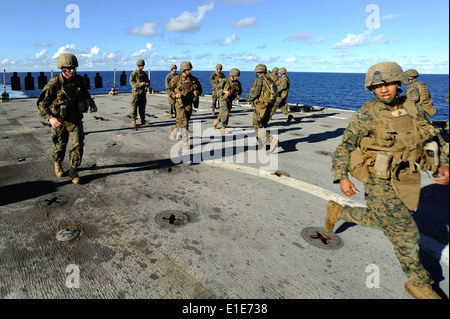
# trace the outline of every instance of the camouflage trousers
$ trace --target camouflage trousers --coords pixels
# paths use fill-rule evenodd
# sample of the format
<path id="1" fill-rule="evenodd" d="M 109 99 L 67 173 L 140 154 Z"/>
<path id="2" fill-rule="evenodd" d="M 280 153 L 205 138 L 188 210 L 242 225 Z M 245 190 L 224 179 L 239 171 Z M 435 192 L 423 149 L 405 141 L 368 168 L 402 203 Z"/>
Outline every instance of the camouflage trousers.
<path id="1" fill-rule="evenodd" d="M 268 123 L 270 119 L 270 114 L 272 107 L 273 106 L 269 105 L 266 108 L 262 109 L 258 107 L 254 107 L 253 120 L 253 127 L 256 133 L 257 139 L 259 136 L 262 140 L 263 139 L 265 134 L 266 143 L 270 143 L 271 137 L 270 133 L 266 130 Z"/>
<path id="2" fill-rule="evenodd" d="M 272 117 L 276 112 L 279 108 L 285 115 L 289 116 L 290 114 L 288 110 L 288 106 L 286 100 L 286 99 L 277 98 L 277 99 L 274 106 L 272 108 L 270 115 L 270 120 Z"/>
<path id="3" fill-rule="evenodd" d="M 217 121 L 222 123 L 222 127 L 227 127 L 229 120 L 229 114 L 232 108 L 232 102 L 227 100 L 220 99 L 220 103 L 219 116 L 217 117 Z"/>
<path id="4" fill-rule="evenodd" d="M 84 136 L 85 138 L 82 121 L 75 125 L 66 125 L 62 125 L 56 128 L 52 126 L 52 134 L 51 138 L 53 143 L 52 154 L 53 161 L 60 163 L 64 160 L 67 146 L 70 137 L 71 147 L 69 151 L 69 162 L 72 167 L 80 167 L 83 155 L 84 141 Z M 66 128 L 69 126 L 69 130 Z"/>
<path id="5" fill-rule="evenodd" d="M 220 103 L 219 95 L 214 91 L 216 90 L 213 90 L 212 97 L 212 109 L 214 109 L 218 99 L 219 99 L 219 105 Z"/>
<path id="6" fill-rule="evenodd" d="M 183 128 L 188 129 L 189 127 L 189 123 L 192 113 L 192 107 L 190 104 L 189 106 L 179 107 L 176 108 L 176 128 Z"/>
<path id="7" fill-rule="evenodd" d="M 371 228 L 382 230 L 387 238 L 393 244 L 395 254 L 399 261 L 403 271 L 413 285 L 419 287 L 433 283 L 429 273 L 423 266 L 420 260 L 419 253 L 419 242 L 420 236 L 418 228 L 410 212 L 397 195 L 391 184 L 390 180 L 378 179 L 372 173 L 369 183 L 365 183 L 365 196 L 367 203 L 367 208 L 343 206 L 341 213 L 341 219 Z"/>
<path id="8" fill-rule="evenodd" d="M 138 112 L 141 120 L 145 120 L 145 112 L 147 100 L 146 97 L 146 93 L 145 91 L 142 93 L 134 93 L 132 94 L 131 105 L 131 116 L 132 120 L 136 120 Z"/>

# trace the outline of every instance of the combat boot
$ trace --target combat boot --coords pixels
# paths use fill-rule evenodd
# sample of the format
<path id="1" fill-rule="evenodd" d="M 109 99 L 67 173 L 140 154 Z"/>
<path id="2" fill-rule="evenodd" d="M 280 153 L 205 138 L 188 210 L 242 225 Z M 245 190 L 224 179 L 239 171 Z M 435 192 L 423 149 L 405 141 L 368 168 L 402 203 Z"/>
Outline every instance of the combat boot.
<path id="1" fill-rule="evenodd" d="M 269 150 L 271 154 L 274 150 L 275 150 L 278 145 L 278 139 L 274 138 L 272 138 L 272 140 L 270 144 L 270 148 Z"/>
<path id="2" fill-rule="evenodd" d="M 55 173 L 57 177 L 62 177 L 63 175 L 63 169 L 61 165 L 61 163 L 56 162 L 54 163 L 55 169 Z"/>
<path id="3" fill-rule="evenodd" d="M 213 129 L 217 129 L 216 128 L 219 122 L 217 121 L 219 120 L 214 120 L 213 125 Z"/>
<path id="4" fill-rule="evenodd" d="M 80 177 L 79 179 L 77 168 L 71 167 L 69 171 L 69 175 L 72 179 L 72 182 L 75 184 L 79 184 L 80 180 Z"/>
<path id="5" fill-rule="evenodd" d="M 141 119 L 141 125 L 147 125 L 151 123 L 145 120 Z"/>
<path id="6" fill-rule="evenodd" d="M 292 116 L 294 115 L 289 114 L 288 117 L 287 121 L 288 123 L 291 122 L 294 117 Z"/>
<path id="7" fill-rule="evenodd" d="M 405 285 L 405 289 L 410 295 L 416 299 L 442 299 L 433 289 L 431 285 L 426 285 L 423 287 L 419 287 L 415 286 L 408 281 Z"/>
<path id="8" fill-rule="evenodd" d="M 230 132 L 228 131 L 227 131 L 225 127 L 222 126 L 221 131 L 222 134 L 226 134 Z"/>
<path id="9" fill-rule="evenodd" d="M 212 115 L 213 115 L 217 114 L 215 112 L 215 110 L 216 109 L 212 108 Z"/>
<path id="10" fill-rule="evenodd" d="M 325 232 L 330 233 L 332 232 L 335 224 L 341 217 L 341 212 L 342 206 L 339 204 L 333 201 L 329 201 L 327 207 L 327 214 L 325 220 Z"/>
<path id="11" fill-rule="evenodd" d="M 135 127 L 136 127 L 136 122 L 133 118 L 132 122 L 132 126 Z"/>

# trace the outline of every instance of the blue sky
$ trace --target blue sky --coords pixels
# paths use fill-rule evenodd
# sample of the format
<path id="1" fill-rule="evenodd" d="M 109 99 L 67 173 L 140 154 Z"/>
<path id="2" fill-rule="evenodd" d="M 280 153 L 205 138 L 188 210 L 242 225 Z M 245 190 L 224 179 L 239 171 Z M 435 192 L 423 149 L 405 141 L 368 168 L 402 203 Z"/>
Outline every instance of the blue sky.
<path id="1" fill-rule="evenodd" d="M 8 72 L 45 71 L 56 69 L 56 60 L 61 52 L 71 52 L 76 54 L 80 63 L 79 70 L 87 71 L 122 70 L 134 70 L 137 58 L 146 59 L 146 69 L 168 70 L 171 63 L 179 64 L 185 60 L 191 61 L 195 70 L 214 70 L 216 63 L 221 63 L 226 71 L 235 67 L 245 71 L 253 71 L 256 64 L 263 63 L 269 67 L 284 67 L 291 72 L 335 72 L 364 73 L 373 64 L 384 61 L 397 61 L 404 69 L 415 68 L 421 73 L 449 74 L 449 2 L 445 0 L 397 0 L 393 1 L 377 0 L 310 1 L 292 0 L 147 0 L 143 1 L 105 0 L 38 0 L 10 1 L 0 0 L 0 31 L 2 42 L 0 49 L 0 67 Z"/>

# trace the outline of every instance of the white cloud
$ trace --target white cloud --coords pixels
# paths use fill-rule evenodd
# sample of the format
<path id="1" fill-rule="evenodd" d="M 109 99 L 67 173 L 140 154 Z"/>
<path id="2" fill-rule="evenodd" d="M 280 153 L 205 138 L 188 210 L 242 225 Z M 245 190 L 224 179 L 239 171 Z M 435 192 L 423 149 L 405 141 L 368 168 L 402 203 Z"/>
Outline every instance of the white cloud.
<path id="1" fill-rule="evenodd" d="M 298 60 L 294 57 L 293 57 L 286 59 L 285 62 L 288 63 L 292 63 L 297 61 Z"/>
<path id="2" fill-rule="evenodd" d="M 353 47 L 359 47 L 367 45 L 371 43 L 376 43 L 382 41 L 382 40 L 385 36 L 385 34 L 381 34 L 373 38 L 368 37 L 376 30 L 372 28 L 358 35 L 352 34 L 347 34 L 346 38 L 345 38 L 340 42 L 335 44 L 330 47 L 332 49 L 345 49 Z"/>
<path id="3" fill-rule="evenodd" d="M 234 32 L 231 36 L 227 37 L 226 38 L 221 44 L 222 45 L 231 45 L 234 41 L 238 39 L 235 33 Z"/>
<path id="4" fill-rule="evenodd" d="M 313 33 L 308 33 L 300 32 L 296 32 L 290 37 L 286 39 L 289 41 L 305 41 L 307 40 L 315 34 Z"/>
<path id="5" fill-rule="evenodd" d="M 57 51 L 53 56 L 52 59 L 56 59 L 57 58 L 63 53 L 71 53 L 75 54 L 78 50 L 77 50 L 75 45 L 73 44 L 68 44 L 65 46 L 60 47 Z"/>
<path id="6" fill-rule="evenodd" d="M 46 49 L 44 49 L 39 52 L 35 54 L 35 59 L 37 60 L 42 58 L 45 57 L 45 53 L 49 50 Z"/>
<path id="7" fill-rule="evenodd" d="M 153 44 L 149 43 L 147 43 L 145 49 L 141 49 L 141 50 L 134 53 L 129 57 L 132 59 L 145 59 L 150 57 L 155 48 L 154 48 Z"/>
<path id="8" fill-rule="evenodd" d="M 208 5 L 199 6 L 197 12 L 191 13 L 186 11 L 182 13 L 179 17 L 175 18 L 171 18 L 169 22 L 166 24 L 164 29 L 167 31 L 184 32 L 193 32 L 200 29 L 202 24 L 203 18 L 205 17 L 206 13 L 214 9 L 214 3 L 211 3 Z"/>
<path id="9" fill-rule="evenodd" d="M 42 41 L 35 44 L 35 46 L 41 47 L 42 46 L 52 46 L 53 43 L 52 40 L 48 40 L 46 41 Z"/>
<path id="10" fill-rule="evenodd" d="M 80 56 L 82 58 L 92 59 L 94 57 L 99 54 L 99 50 L 100 51 L 98 47 L 96 46 L 94 46 L 90 51 L 90 53 L 81 53 Z"/>
<path id="11" fill-rule="evenodd" d="M 256 24 L 256 22 L 255 18 L 251 17 L 252 18 L 245 18 L 232 25 L 233 28 L 241 28 L 248 27 L 252 26 Z"/>
<path id="12" fill-rule="evenodd" d="M 143 26 L 139 27 L 136 27 L 131 31 L 128 33 L 140 36 L 152 36 L 156 34 L 156 32 L 158 25 L 156 22 L 145 22 Z"/>

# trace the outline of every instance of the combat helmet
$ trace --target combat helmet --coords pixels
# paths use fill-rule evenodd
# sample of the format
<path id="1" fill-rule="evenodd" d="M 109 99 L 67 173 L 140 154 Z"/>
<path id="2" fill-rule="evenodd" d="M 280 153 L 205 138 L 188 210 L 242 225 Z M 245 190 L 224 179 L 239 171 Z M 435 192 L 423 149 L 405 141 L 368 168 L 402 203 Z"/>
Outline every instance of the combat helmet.
<path id="1" fill-rule="evenodd" d="M 399 64 L 392 62 L 383 62 L 374 65 L 370 67 L 366 75 L 365 80 L 365 89 L 368 91 L 372 91 L 372 86 L 379 84 L 385 83 L 396 82 L 400 82 L 408 86 L 409 82 L 407 75 L 403 71 Z"/>
<path id="2" fill-rule="evenodd" d="M 136 64 L 138 67 L 141 66 L 145 66 L 145 61 L 142 59 L 138 59 L 136 63 Z"/>
<path id="3" fill-rule="evenodd" d="M 57 68 L 60 69 L 69 67 L 76 68 L 78 67 L 78 61 L 75 55 L 70 53 L 62 53 L 59 57 L 57 63 Z"/>
<path id="4" fill-rule="evenodd" d="M 240 70 L 236 68 L 234 68 L 230 70 L 229 75 L 232 76 L 240 76 Z"/>
<path id="5" fill-rule="evenodd" d="M 177 66 L 174 64 L 173 63 L 170 67 L 171 72 L 173 69 L 177 69 Z"/>
<path id="6" fill-rule="evenodd" d="M 283 67 L 279 69 L 278 72 L 280 74 L 286 74 L 287 71 L 286 68 Z"/>
<path id="7" fill-rule="evenodd" d="M 418 71 L 414 69 L 410 69 L 406 71 L 405 72 L 408 77 L 418 77 L 419 75 Z"/>
<path id="8" fill-rule="evenodd" d="M 181 63 L 180 67 L 180 71 L 183 72 L 186 70 L 188 70 L 192 69 L 192 65 L 189 61 L 185 61 Z"/>
<path id="9" fill-rule="evenodd" d="M 255 68 L 254 72 L 259 73 L 267 73 L 267 69 L 266 65 L 262 64 L 258 64 Z"/>
<path id="10" fill-rule="evenodd" d="M 275 74 L 279 73 L 279 68 L 278 67 L 274 67 L 272 70 L 272 73 L 276 73 Z"/>
<path id="11" fill-rule="evenodd" d="M 223 67 L 221 64 L 217 64 L 216 66 L 216 70 L 220 70 L 220 72 L 223 68 Z"/>

